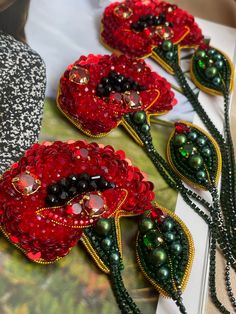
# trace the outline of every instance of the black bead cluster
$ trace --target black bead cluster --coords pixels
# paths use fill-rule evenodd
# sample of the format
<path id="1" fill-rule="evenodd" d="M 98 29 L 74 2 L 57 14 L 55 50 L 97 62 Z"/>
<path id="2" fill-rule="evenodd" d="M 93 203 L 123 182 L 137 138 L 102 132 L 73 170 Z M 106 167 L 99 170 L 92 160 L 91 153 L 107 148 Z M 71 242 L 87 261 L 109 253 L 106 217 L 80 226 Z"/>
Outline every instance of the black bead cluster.
<path id="1" fill-rule="evenodd" d="M 107 181 L 101 176 L 91 176 L 86 173 L 82 173 L 79 175 L 73 174 L 67 177 L 62 179 L 58 182 L 54 184 L 48 186 L 47 190 L 48 194 L 46 198 L 46 202 L 47 206 L 58 206 L 63 205 L 73 197 L 81 193 L 90 192 L 99 190 L 100 191 L 115 187 L 115 184 L 111 183 Z"/>
<path id="2" fill-rule="evenodd" d="M 150 15 L 141 16 L 138 21 L 132 23 L 131 25 L 131 29 L 137 32 L 141 32 L 146 28 L 152 26 L 159 26 L 164 24 L 167 26 L 173 26 L 173 24 L 168 22 L 166 22 L 166 17 L 163 13 L 158 16 L 153 15 L 149 14 Z"/>
<path id="3" fill-rule="evenodd" d="M 139 91 L 146 90 L 146 87 L 140 85 L 135 81 L 131 78 L 128 78 L 120 74 L 119 74 L 115 71 L 111 71 L 107 77 L 102 78 L 100 82 L 97 86 L 96 91 L 97 96 L 102 97 L 109 97 L 112 91 L 113 92 L 124 92 L 132 90 L 135 91 Z"/>

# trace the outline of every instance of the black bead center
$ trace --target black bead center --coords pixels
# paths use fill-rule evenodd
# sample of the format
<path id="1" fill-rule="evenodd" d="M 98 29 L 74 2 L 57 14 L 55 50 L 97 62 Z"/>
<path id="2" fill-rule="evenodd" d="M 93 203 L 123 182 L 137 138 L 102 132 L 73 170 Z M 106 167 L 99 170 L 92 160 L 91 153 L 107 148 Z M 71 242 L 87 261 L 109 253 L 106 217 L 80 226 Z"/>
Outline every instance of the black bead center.
<path id="1" fill-rule="evenodd" d="M 123 75 L 119 74 L 115 71 L 111 71 L 108 76 L 109 77 L 103 77 L 100 82 L 97 86 L 96 91 L 97 96 L 102 97 L 109 97 L 112 92 L 117 92 L 119 93 L 129 91 L 131 90 L 135 91 L 139 91 L 146 90 L 146 87 L 140 85 L 135 81 L 131 78 L 128 78 Z"/>
<path id="2" fill-rule="evenodd" d="M 171 26 L 172 28 L 173 24 L 166 21 L 166 15 L 163 13 L 158 16 L 152 15 L 151 14 L 147 15 L 141 16 L 138 21 L 132 23 L 131 25 L 131 29 L 137 32 L 141 32 L 145 30 L 143 29 L 153 26 L 158 26 L 162 25 Z"/>
<path id="3" fill-rule="evenodd" d="M 86 173 L 82 173 L 79 175 L 73 174 L 67 177 L 62 179 L 58 182 L 54 184 L 48 186 L 47 191 L 48 193 L 46 198 L 46 202 L 47 206 L 62 206 L 66 204 L 71 198 L 79 194 L 88 192 L 99 191 L 103 191 L 115 187 L 115 184 L 107 181 L 101 175 L 91 176 Z"/>

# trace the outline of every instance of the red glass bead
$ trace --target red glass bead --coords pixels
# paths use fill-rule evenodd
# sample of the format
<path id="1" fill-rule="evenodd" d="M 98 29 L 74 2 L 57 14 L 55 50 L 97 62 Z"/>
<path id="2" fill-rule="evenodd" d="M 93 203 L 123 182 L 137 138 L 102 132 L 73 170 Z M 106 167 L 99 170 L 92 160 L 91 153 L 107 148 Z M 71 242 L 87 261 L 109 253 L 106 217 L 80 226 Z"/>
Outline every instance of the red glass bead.
<path id="1" fill-rule="evenodd" d="M 189 126 L 183 123 L 175 123 L 175 131 L 178 133 L 189 133 L 191 130 Z"/>

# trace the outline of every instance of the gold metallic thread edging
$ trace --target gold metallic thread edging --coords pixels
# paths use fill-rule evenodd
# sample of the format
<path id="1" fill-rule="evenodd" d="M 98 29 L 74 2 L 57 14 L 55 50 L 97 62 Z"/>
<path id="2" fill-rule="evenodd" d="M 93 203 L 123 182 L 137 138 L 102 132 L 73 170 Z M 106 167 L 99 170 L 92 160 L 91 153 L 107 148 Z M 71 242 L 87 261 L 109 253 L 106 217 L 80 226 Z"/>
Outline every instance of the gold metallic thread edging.
<path id="1" fill-rule="evenodd" d="M 215 149 L 218 161 L 216 175 L 216 179 L 215 177 L 216 185 L 218 182 L 221 174 L 222 164 L 222 159 L 220 149 L 217 143 L 211 135 L 209 135 L 206 131 L 199 127 L 189 122 L 188 122 L 181 120 L 177 122 L 179 122 L 185 124 L 198 130 L 204 134 L 211 142 L 213 145 Z M 206 190 L 208 189 L 204 186 L 200 184 L 193 182 L 186 177 L 178 171 L 178 170 L 175 166 L 172 161 L 170 147 L 170 143 L 175 133 L 175 128 L 171 133 L 167 145 L 166 156 L 167 154 L 167 159 L 172 168 L 177 174 L 180 178 L 191 186 L 198 189 Z"/>

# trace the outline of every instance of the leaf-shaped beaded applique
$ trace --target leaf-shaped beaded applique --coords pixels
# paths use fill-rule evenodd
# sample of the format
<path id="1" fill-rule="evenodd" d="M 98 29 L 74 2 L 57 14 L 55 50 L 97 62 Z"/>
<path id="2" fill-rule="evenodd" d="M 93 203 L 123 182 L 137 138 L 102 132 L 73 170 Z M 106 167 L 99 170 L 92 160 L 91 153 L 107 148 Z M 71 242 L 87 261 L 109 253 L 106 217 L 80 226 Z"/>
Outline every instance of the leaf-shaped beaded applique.
<path id="1" fill-rule="evenodd" d="M 145 276 L 161 294 L 167 297 L 175 298 L 176 291 L 179 291 L 184 289 L 187 283 L 191 268 L 193 259 L 194 251 L 193 243 L 191 235 L 184 223 L 173 213 L 166 209 L 157 207 L 153 209 L 153 211 L 140 221 L 139 228 L 139 233 L 137 239 L 137 256 L 139 264 Z"/>
<path id="2" fill-rule="evenodd" d="M 167 157 L 169 162 L 173 169 L 183 180 L 197 188 L 208 189 L 212 179 L 217 182 L 219 178 L 222 164 L 220 151 L 217 143 L 212 137 L 203 130 L 188 122 L 179 122 L 181 123 L 176 123 L 175 128 L 170 137 L 167 147 Z"/>
<path id="3" fill-rule="evenodd" d="M 198 49 L 195 53 L 192 58 L 191 67 L 191 75 L 192 79 L 197 86 L 201 89 L 207 93 L 215 95 L 216 94 L 222 95 L 227 91 L 231 91 L 233 86 L 233 78 L 234 74 L 232 62 L 230 60 L 227 56 L 216 48 L 209 47 L 206 49 Z"/>

